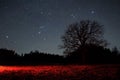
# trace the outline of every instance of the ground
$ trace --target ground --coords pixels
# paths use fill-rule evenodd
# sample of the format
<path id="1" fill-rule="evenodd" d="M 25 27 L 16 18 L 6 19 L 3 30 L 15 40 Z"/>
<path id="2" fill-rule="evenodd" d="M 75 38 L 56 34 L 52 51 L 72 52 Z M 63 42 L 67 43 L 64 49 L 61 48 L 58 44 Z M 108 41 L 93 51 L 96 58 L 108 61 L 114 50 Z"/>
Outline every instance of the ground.
<path id="1" fill-rule="evenodd" d="M 52 65 L 48 66 L 49 65 L 45 66 L 46 65 L 42 66 L 0 66 L 0 80 L 120 80 L 120 65 L 114 65 L 111 64 L 107 65 L 58 65 L 50 66 Z"/>

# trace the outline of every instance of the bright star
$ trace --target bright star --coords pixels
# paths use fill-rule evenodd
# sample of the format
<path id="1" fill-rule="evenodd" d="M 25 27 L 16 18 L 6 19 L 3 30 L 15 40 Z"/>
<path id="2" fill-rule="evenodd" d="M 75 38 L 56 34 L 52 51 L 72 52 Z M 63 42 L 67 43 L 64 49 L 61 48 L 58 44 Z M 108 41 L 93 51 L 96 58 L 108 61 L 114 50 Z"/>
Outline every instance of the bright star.
<path id="1" fill-rule="evenodd" d="M 8 36 L 4 36 L 8 39 L 10 37 Z"/>

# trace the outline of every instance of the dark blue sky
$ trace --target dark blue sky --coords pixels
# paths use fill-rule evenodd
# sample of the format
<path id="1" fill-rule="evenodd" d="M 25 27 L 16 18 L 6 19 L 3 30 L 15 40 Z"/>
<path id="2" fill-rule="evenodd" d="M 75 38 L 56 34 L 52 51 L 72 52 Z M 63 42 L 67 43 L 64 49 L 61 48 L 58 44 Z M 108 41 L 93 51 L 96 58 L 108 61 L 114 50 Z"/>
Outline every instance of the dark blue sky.
<path id="1" fill-rule="evenodd" d="M 99 22 L 100 24 L 104 25 L 105 32 L 104 37 L 110 44 L 108 47 L 112 48 L 112 47 L 116 46 L 120 49 L 120 0 L 0 0 L 0 48 L 4 48 L 13 49 L 17 51 L 15 52 L 22 53 L 29 52 L 32 50 L 38 50 L 44 52 L 59 54 L 63 54 L 61 49 L 59 49 L 58 45 L 62 44 L 61 41 L 60 37 L 63 35 L 65 30 L 68 25 L 77 21 L 89 19 L 90 20 L 95 20 Z"/>

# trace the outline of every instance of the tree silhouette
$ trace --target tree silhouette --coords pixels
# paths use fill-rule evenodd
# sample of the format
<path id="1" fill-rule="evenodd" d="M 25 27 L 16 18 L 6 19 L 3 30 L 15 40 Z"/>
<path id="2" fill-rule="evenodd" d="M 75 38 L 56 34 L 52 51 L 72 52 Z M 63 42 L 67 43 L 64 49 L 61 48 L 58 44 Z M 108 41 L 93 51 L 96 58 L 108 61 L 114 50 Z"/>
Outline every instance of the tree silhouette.
<path id="1" fill-rule="evenodd" d="M 112 49 L 112 53 L 116 55 L 120 53 L 119 52 L 116 46 Z"/>
<path id="2" fill-rule="evenodd" d="M 65 33 L 62 37 L 63 45 L 61 47 L 65 49 L 65 53 L 73 52 L 73 51 L 77 50 L 87 44 L 93 44 L 101 46 L 106 46 L 107 44 L 107 43 L 103 38 L 103 26 L 98 23 L 99 22 L 87 20 L 83 20 L 81 21 L 80 22 L 80 23 L 77 22 L 69 25 Z"/>
<path id="3" fill-rule="evenodd" d="M 87 20 L 82 20 L 82 21 L 71 24 L 70 24 L 65 32 L 65 33 L 62 37 L 63 45 L 60 47 L 65 49 L 64 52 L 65 54 L 70 55 L 70 53 L 73 53 L 75 51 L 82 53 L 82 55 L 81 55 L 84 60 L 86 55 L 85 56 L 85 52 L 88 50 L 85 49 L 86 45 L 92 44 L 94 45 L 101 46 L 105 46 L 107 45 L 107 41 L 103 39 L 103 26 L 98 23 L 99 22 Z"/>
<path id="4" fill-rule="evenodd" d="M 37 51 L 32 51 L 28 53 L 25 53 L 21 55 L 17 54 L 14 50 L 4 49 L 6 48 L 2 49 L 4 48 L 0 49 L 0 65 L 59 65 L 63 64 L 61 65 L 72 64 L 82 64 L 82 55 L 78 53 L 82 53 L 78 51 L 80 50 L 77 50 L 72 53 L 69 54 L 71 55 L 66 56 L 66 57 L 58 55 L 48 53 L 40 52 L 36 50 Z M 102 46 L 98 46 L 93 44 L 89 44 L 88 46 L 88 44 L 84 46 L 84 52 L 81 52 L 87 55 L 85 55 L 86 61 L 83 63 L 86 64 L 107 64 L 105 63 L 110 64 L 119 64 L 120 62 L 120 55 L 118 50 L 117 47 L 113 48 L 112 52 L 109 48 L 105 48 Z"/>
<path id="5" fill-rule="evenodd" d="M 1 48 L 3 49 L 0 49 L 0 64 L 4 64 L 13 65 L 11 64 L 17 63 L 18 60 L 20 56 L 13 50 L 9 50 L 5 48 Z M 15 61 L 16 61 L 17 62 L 15 62 Z"/>

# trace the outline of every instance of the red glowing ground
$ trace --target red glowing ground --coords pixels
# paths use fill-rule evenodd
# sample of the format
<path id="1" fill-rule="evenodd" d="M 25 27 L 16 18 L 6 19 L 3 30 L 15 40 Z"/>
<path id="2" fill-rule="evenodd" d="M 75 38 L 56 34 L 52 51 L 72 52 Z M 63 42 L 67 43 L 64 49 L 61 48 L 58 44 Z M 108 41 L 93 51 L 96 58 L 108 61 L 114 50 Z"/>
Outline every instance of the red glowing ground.
<path id="1" fill-rule="evenodd" d="M 119 75 L 120 77 L 120 65 L 82 65 L 84 66 L 76 65 L 67 65 L 65 66 L 0 66 L 0 80 L 118 80 L 120 79 Z"/>

